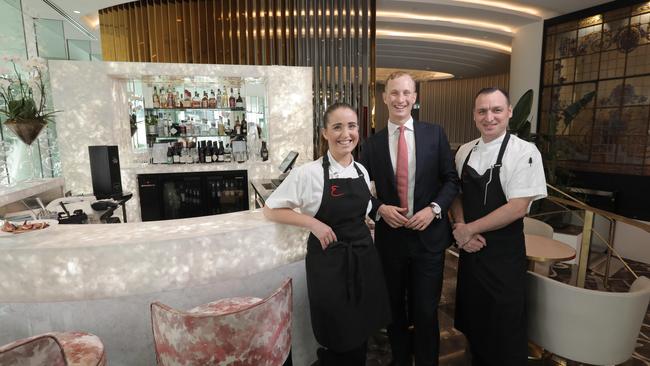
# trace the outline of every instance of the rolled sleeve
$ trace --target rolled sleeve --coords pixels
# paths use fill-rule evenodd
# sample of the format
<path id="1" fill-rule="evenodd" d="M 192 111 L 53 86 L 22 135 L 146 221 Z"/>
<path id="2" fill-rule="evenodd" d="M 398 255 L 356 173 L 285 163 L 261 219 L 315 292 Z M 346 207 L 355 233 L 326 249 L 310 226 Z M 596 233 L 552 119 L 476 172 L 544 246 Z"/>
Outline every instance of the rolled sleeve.
<path id="1" fill-rule="evenodd" d="M 541 155 L 536 148 L 532 148 L 518 157 L 508 180 L 506 198 L 508 199 L 530 197 L 532 201 L 543 198 L 547 196 L 546 182 Z"/>

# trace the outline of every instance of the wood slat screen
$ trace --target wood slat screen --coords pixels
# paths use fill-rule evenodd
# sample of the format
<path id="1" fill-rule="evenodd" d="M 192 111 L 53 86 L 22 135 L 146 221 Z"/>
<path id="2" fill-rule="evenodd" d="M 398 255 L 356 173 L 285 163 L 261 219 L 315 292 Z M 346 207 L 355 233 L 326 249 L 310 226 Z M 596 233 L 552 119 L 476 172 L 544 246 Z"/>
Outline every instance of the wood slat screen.
<path id="1" fill-rule="evenodd" d="M 452 145 L 461 144 L 481 136 L 474 125 L 472 111 L 475 94 L 484 87 L 498 87 L 507 91 L 509 86 L 509 74 L 498 74 L 500 75 L 463 79 L 455 79 L 435 81 L 427 81 L 419 83 L 419 93 L 418 98 L 420 102 L 420 120 L 434 122 L 443 126 Z"/>
<path id="2" fill-rule="evenodd" d="M 315 144 L 318 148 L 318 127 L 322 125 L 322 115 L 327 106 L 337 101 L 347 102 L 357 110 L 361 124 L 361 136 L 367 136 L 371 122 L 370 112 L 374 106 L 375 31 L 376 0 L 142 0 L 101 9 L 99 13 L 103 60 L 112 61 L 262 65 L 312 66 L 313 72 Z"/>

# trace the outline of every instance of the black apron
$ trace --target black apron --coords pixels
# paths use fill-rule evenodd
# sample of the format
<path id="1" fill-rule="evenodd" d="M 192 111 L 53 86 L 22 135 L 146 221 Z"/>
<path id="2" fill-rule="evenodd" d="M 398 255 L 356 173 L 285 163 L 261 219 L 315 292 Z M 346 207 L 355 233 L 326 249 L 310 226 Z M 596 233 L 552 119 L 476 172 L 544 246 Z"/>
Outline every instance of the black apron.
<path id="1" fill-rule="evenodd" d="M 311 316 L 312 326 L 316 339 L 320 344 L 336 352 L 344 352 L 360 346 L 375 332 L 388 324 L 390 317 L 388 298 L 380 262 L 365 220 L 367 206 L 371 196 L 368 187 L 358 166 L 354 162 L 359 178 L 329 179 L 329 156 L 323 155 L 324 181 L 323 199 L 315 218 L 330 226 L 336 234 L 338 241 L 332 243 L 324 251 L 319 241 L 312 233 L 309 237 L 306 259 L 307 285 Z"/>
<path id="2" fill-rule="evenodd" d="M 477 252 L 469 253 L 461 249 L 458 270 L 455 327 L 463 332 L 468 338 L 473 356 L 481 361 L 476 364 L 503 365 L 525 365 L 527 361 L 527 344 L 525 302 L 525 290 L 527 265 L 523 227 L 523 219 L 519 219 L 502 228 L 481 234 L 485 237 L 487 245 Z M 461 175 L 462 195 L 465 222 L 471 222 L 487 215 L 507 202 L 499 177 L 502 159 L 511 134 L 506 133 L 500 148 L 496 163 L 481 176 L 468 164 L 470 152 L 464 162 Z"/>

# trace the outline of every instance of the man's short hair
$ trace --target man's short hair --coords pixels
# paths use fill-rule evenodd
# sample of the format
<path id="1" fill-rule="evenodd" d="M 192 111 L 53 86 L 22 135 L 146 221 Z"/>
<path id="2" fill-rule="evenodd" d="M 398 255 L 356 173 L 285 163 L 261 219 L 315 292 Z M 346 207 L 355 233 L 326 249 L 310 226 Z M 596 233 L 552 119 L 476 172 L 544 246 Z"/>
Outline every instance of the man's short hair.
<path id="1" fill-rule="evenodd" d="M 407 72 L 398 70 L 393 72 L 389 74 L 385 81 L 385 85 L 387 85 L 390 80 L 393 80 L 403 76 L 407 76 L 413 81 L 414 92 L 416 87 L 415 83 L 415 79 Z"/>
<path id="2" fill-rule="evenodd" d="M 503 94 L 506 98 L 508 105 L 510 105 L 510 101 L 508 92 L 498 87 L 485 87 L 487 88 L 482 88 L 475 96 L 474 101 L 477 101 L 476 100 L 480 95 L 491 94 L 495 92 L 499 92 Z"/>

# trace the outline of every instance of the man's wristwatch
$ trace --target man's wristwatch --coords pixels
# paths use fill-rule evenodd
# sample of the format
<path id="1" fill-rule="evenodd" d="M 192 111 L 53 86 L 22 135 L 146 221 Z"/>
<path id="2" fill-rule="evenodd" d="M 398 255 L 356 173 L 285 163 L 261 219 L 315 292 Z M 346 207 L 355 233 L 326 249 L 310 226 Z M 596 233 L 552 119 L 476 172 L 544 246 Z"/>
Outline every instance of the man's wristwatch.
<path id="1" fill-rule="evenodd" d="M 430 206 L 434 214 L 434 218 L 439 219 L 441 218 L 441 210 L 440 206 L 436 203 L 435 202 L 432 202 L 428 205 Z"/>

